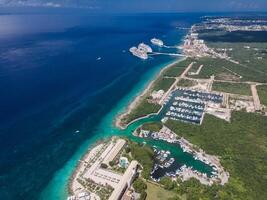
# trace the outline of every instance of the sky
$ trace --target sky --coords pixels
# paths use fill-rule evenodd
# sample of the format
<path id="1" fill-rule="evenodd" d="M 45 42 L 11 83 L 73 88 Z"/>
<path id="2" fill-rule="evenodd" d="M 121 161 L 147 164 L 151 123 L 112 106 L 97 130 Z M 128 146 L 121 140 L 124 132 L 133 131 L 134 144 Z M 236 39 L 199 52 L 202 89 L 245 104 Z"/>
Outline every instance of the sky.
<path id="1" fill-rule="evenodd" d="M 211 12 L 215 12 L 222 11 L 220 12 L 231 11 L 267 11 L 267 0 L 0 0 L 0 6 L 35 6 L 58 7 L 78 7 L 85 8 L 93 10 L 115 12 L 195 12 L 200 11 Z"/>

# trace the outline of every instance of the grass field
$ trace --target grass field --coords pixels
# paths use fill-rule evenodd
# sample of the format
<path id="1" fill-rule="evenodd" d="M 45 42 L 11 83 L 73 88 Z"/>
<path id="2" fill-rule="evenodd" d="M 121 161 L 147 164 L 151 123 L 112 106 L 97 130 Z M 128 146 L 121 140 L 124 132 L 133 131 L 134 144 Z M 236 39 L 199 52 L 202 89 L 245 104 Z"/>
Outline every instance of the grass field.
<path id="1" fill-rule="evenodd" d="M 196 64 L 198 63 L 193 63 L 193 64 L 190 69 L 189 72 L 195 72 L 199 69 L 200 65 Z M 195 61 L 193 59 L 190 60 Z"/>
<path id="2" fill-rule="evenodd" d="M 153 90 L 158 91 L 158 90 L 162 90 L 167 91 L 175 81 L 175 79 L 173 78 L 160 78 L 156 80 L 153 87 Z"/>
<path id="3" fill-rule="evenodd" d="M 161 187 L 148 182 L 147 183 L 147 196 L 146 200 L 169 200 L 167 199 L 175 197 L 175 192 L 166 190 L 165 189 Z"/>
<path id="4" fill-rule="evenodd" d="M 210 78 L 210 76 L 215 75 L 215 79 L 221 80 L 225 80 L 226 75 L 227 76 L 238 81 L 248 81 L 263 82 L 267 82 L 267 75 L 259 69 L 254 67 L 254 66 L 241 65 L 233 63 L 224 59 L 214 58 L 205 57 L 195 60 L 198 66 L 199 65 L 203 64 L 204 66 L 199 75 L 195 75 L 190 77 L 197 78 Z M 239 76 L 243 77 L 240 80 Z"/>
<path id="5" fill-rule="evenodd" d="M 218 82 L 214 82 L 212 88 L 212 90 L 223 92 L 231 93 L 235 94 L 239 94 L 244 95 L 251 96 L 251 91 L 250 86 L 249 84 L 235 83 L 226 83 Z"/>
<path id="6" fill-rule="evenodd" d="M 176 77 L 180 75 L 181 75 L 184 70 L 192 61 L 192 59 L 188 58 L 184 60 L 183 60 L 180 62 L 171 67 L 166 69 L 166 70 L 163 71 L 162 76 L 172 77 Z"/>
<path id="7" fill-rule="evenodd" d="M 176 121 L 168 121 L 167 126 L 179 135 L 184 137 L 210 154 L 219 156 L 222 164 L 230 174 L 230 180 L 228 184 L 224 186 L 217 186 L 207 187 L 202 185 L 197 182 L 191 182 L 183 184 L 180 188 L 181 195 L 182 194 L 187 192 L 191 199 L 234 199 L 265 200 L 267 196 L 267 189 L 266 191 L 267 182 L 267 117 L 251 113 L 235 112 L 232 115 L 231 123 L 221 120 L 209 115 L 206 115 L 202 125 L 198 126 L 193 125 Z"/>
<path id="8" fill-rule="evenodd" d="M 263 85 L 261 86 L 257 86 L 257 89 L 260 100 L 263 105 L 267 106 L 267 85 Z"/>
<path id="9" fill-rule="evenodd" d="M 200 74 L 192 76 L 188 75 L 189 77 L 196 78 L 204 78 L 206 79 L 211 77 L 209 76 L 215 75 L 217 80 L 217 76 L 222 73 L 229 73 L 228 71 L 223 68 L 223 66 L 226 66 L 226 62 L 225 60 L 217 59 L 206 57 L 198 59 L 195 60 L 196 64 L 194 65 L 201 65 L 203 64 L 204 66 L 200 73 Z"/>
<path id="10" fill-rule="evenodd" d="M 191 87 L 197 84 L 197 82 L 195 81 L 190 80 L 186 79 L 182 79 L 178 82 L 177 86 L 184 87 Z"/>

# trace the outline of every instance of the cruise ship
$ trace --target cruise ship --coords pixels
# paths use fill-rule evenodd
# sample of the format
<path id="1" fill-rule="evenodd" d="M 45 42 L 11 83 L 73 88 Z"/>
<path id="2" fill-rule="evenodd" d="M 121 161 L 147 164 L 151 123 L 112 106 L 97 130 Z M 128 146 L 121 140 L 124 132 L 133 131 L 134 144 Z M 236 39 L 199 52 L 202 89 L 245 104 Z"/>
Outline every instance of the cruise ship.
<path id="1" fill-rule="evenodd" d="M 143 43 L 141 43 L 138 45 L 138 49 L 145 52 L 150 53 L 152 53 L 152 48 L 150 46 Z"/>
<path id="2" fill-rule="evenodd" d="M 148 58 L 147 52 L 139 49 L 140 48 L 135 47 L 131 47 L 129 50 L 133 55 L 145 60 L 145 59 L 149 59 Z"/>
<path id="3" fill-rule="evenodd" d="M 163 41 L 159 39 L 153 38 L 152 40 L 151 38 L 151 43 L 158 46 L 162 47 L 164 45 Z"/>

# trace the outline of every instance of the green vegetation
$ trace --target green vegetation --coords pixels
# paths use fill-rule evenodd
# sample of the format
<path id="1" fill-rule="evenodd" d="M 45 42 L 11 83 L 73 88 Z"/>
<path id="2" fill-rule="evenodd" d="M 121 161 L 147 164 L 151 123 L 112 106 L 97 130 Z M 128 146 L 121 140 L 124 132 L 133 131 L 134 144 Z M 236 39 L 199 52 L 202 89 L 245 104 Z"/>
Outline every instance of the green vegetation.
<path id="1" fill-rule="evenodd" d="M 234 31 L 230 32 L 220 29 L 208 29 L 210 30 L 205 29 L 204 31 L 204 29 L 198 32 L 200 33 L 199 36 L 200 38 L 205 40 L 205 41 L 217 43 L 215 42 L 228 42 L 235 43 L 246 42 L 250 43 L 255 42 L 261 43 L 262 42 L 267 42 L 267 32 L 265 31 Z"/>
<path id="2" fill-rule="evenodd" d="M 133 187 L 135 191 L 136 192 L 140 194 L 140 196 L 139 200 L 145 200 L 147 196 L 147 195 L 146 191 L 147 187 L 146 183 L 140 178 L 139 178 L 135 180 L 133 184 Z"/>
<path id="3" fill-rule="evenodd" d="M 146 192 L 142 192 L 139 198 L 139 200 L 146 200 L 147 194 Z"/>
<path id="4" fill-rule="evenodd" d="M 146 200 L 166 200 L 172 198 L 176 197 L 175 196 L 175 192 L 166 190 L 163 188 L 157 185 L 147 182 L 147 196 Z M 178 200 L 178 198 L 174 198 L 177 200 Z"/>
<path id="5" fill-rule="evenodd" d="M 153 89 L 154 90 L 156 91 L 161 90 L 167 91 L 175 81 L 175 79 L 173 78 L 164 78 L 160 77 L 162 78 L 157 79 L 154 84 Z"/>
<path id="6" fill-rule="evenodd" d="M 225 49 L 227 49 L 226 53 L 234 60 L 239 62 L 241 64 L 237 65 L 230 62 L 226 63 L 222 63 L 222 65 L 239 74 L 243 77 L 242 80 L 247 81 L 267 82 L 267 50 L 266 52 L 267 45 L 266 36 L 266 32 L 257 32 L 259 33 L 251 32 L 238 32 L 238 38 L 226 37 L 224 36 L 234 35 L 237 33 L 226 33 L 223 31 L 203 31 L 206 33 L 201 33 L 199 36 L 206 39 L 208 46 L 214 48 L 217 52 L 224 53 Z M 262 34 L 266 37 L 254 37 L 258 34 Z M 222 68 L 218 65 L 217 67 Z M 225 38 L 222 40 L 220 39 Z"/>
<path id="7" fill-rule="evenodd" d="M 218 82 L 214 82 L 212 88 L 213 90 L 217 91 L 230 93 L 237 94 L 245 95 L 250 96 L 251 94 L 250 84 L 234 83 Z"/>
<path id="8" fill-rule="evenodd" d="M 153 167 L 154 162 L 153 157 L 154 159 L 154 153 L 152 148 L 146 145 L 141 145 L 137 143 L 129 141 L 128 144 L 131 151 L 131 156 L 132 154 L 133 159 L 137 160 L 142 166 L 143 168 L 142 175 L 145 179 L 149 179 L 150 177 L 150 173 Z"/>
<path id="9" fill-rule="evenodd" d="M 151 123 L 146 123 L 142 125 L 142 129 L 145 130 L 153 131 L 154 132 L 158 132 L 162 127 L 162 123 L 158 122 L 149 122 Z"/>
<path id="10" fill-rule="evenodd" d="M 143 117 L 149 114 L 156 113 L 160 110 L 161 106 L 157 104 L 149 103 L 147 99 L 145 98 L 126 116 L 122 119 L 123 121 L 123 123 L 127 124 L 134 120 L 138 118 Z"/>
<path id="11" fill-rule="evenodd" d="M 194 144 L 203 149 L 209 154 L 215 155 L 219 156 L 222 164 L 230 174 L 229 182 L 224 186 L 219 185 L 205 186 L 195 179 L 191 179 L 185 182 L 178 181 L 174 182 L 169 178 L 162 178 L 160 182 L 164 188 L 147 182 L 147 199 L 186 199 L 190 200 L 199 199 L 228 199 L 265 200 L 267 196 L 267 192 L 266 188 L 267 184 L 267 117 L 257 114 L 241 112 L 232 113 L 231 123 L 222 120 L 206 114 L 203 124 L 199 126 L 177 121 L 168 120 L 166 125 L 180 136 L 184 137 Z M 220 30 L 208 31 L 204 31 L 200 33 L 200 38 L 205 38 L 208 42 L 208 46 L 214 48 L 217 52 L 224 53 L 226 48 L 226 52 L 231 58 L 232 62 L 224 59 L 207 57 L 194 59 L 189 58 L 165 70 L 155 82 L 151 90 L 157 90 L 162 89 L 166 91 L 174 82 L 174 78 L 180 75 L 183 71 L 191 62 L 195 62 L 191 70 L 196 71 L 200 65 L 204 66 L 198 75 L 191 76 L 194 78 L 202 78 L 206 79 L 214 75 L 216 80 L 230 80 L 238 83 L 224 83 L 214 82 L 213 86 L 213 90 L 251 96 L 250 85 L 242 82 L 249 81 L 267 83 L 267 46 L 266 33 L 260 32 L 232 32 L 225 32 Z M 131 148 L 133 156 L 144 166 L 143 174 L 145 178 L 149 177 L 149 172 L 152 168 L 152 157 L 153 152 L 146 151 L 136 146 Z M 261 102 L 267 106 L 267 86 L 257 86 Z M 161 127 L 160 123 L 149 123 L 143 125 L 143 129 L 147 130 L 158 131 Z M 195 81 L 183 79 L 176 86 L 189 87 L 196 85 Z M 147 104 L 139 110 L 139 114 L 148 113 L 147 108 Z M 143 188 L 141 182 L 139 187 Z"/>
<path id="12" fill-rule="evenodd" d="M 176 184 L 170 177 L 163 177 L 160 181 L 160 185 L 161 183 L 164 187 L 164 189 L 169 190 L 175 189 L 173 188 L 177 185 Z"/>
<path id="13" fill-rule="evenodd" d="M 204 66 L 198 75 L 191 76 L 194 78 L 204 78 L 206 79 L 211 77 L 209 76 L 215 75 L 216 79 L 220 79 L 225 77 L 220 77 L 221 74 L 226 74 L 230 76 L 232 78 L 239 79 L 224 68 L 222 67 L 229 67 L 235 64 L 231 63 L 228 61 L 216 58 L 204 57 L 205 58 L 200 58 L 195 60 L 195 61 L 197 64 L 195 65 L 204 65 Z"/>
<path id="14" fill-rule="evenodd" d="M 148 188 L 147 187 L 146 183 L 140 178 L 138 178 L 134 181 L 133 186 L 134 190 L 138 193 L 146 192 L 144 191 Z"/>
<path id="15" fill-rule="evenodd" d="M 176 190 L 176 193 L 183 194 L 184 194 L 186 200 L 193 200 L 206 199 L 208 200 L 213 199 L 211 200 L 220 199 L 239 199 L 241 200 L 243 198 L 237 198 L 236 196 L 232 196 L 223 191 L 224 186 L 225 187 L 229 187 L 229 185 L 223 186 L 216 185 L 208 186 L 202 184 L 201 185 L 199 181 L 193 178 L 185 182 L 181 182 L 180 180 L 177 180 L 179 185 L 175 190 Z"/>
<path id="16" fill-rule="evenodd" d="M 267 82 L 267 50 L 266 52 L 267 45 L 266 36 L 266 32 L 231 32 L 231 33 L 220 30 L 201 30 L 199 36 L 200 38 L 204 39 L 209 47 L 213 48 L 217 51 L 215 52 L 224 53 L 226 48 L 227 55 L 232 59 L 239 62 L 239 65 L 229 61 L 220 59 L 204 58 L 197 60 L 197 65 L 204 64 L 204 67 L 201 71 L 199 78 L 207 78 L 213 74 L 215 75 L 217 79 L 223 79 L 228 78 L 238 80 L 238 74 L 242 77 L 239 81 L 244 81 Z M 236 72 L 237 77 L 234 76 Z"/>
<path id="17" fill-rule="evenodd" d="M 179 135 L 184 137 L 210 154 L 219 156 L 222 164 L 230 174 L 230 182 L 224 186 L 217 186 L 207 187 L 202 185 L 198 182 L 193 180 L 184 183 L 180 183 L 180 190 L 177 190 L 179 194 L 187 194 L 188 199 L 252 199 L 265 200 L 267 195 L 266 184 L 267 186 L 267 132 L 267 118 L 263 116 L 250 113 L 234 112 L 232 115 L 232 119 L 231 123 L 221 120 L 207 114 L 201 127 L 176 121 L 167 121 L 166 125 Z"/>
<path id="18" fill-rule="evenodd" d="M 261 103 L 262 104 L 266 106 L 267 106 L 267 85 L 260 85 L 262 86 L 257 86 L 257 89 L 258 93 Z"/>
<path id="19" fill-rule="evenodd" d="M 194 62 L 189 71 L 189 74 L 191 72 L 195 72 L 199 69 L 200 65 L 196 65 L 198 64 L 194 61 L 196 60 L 191 59 L 192 62 Z M 196 58 L 195 57 L 195 59 L 196 59 Z"/>
<path id="20" fill-rule="evenodd" d="M 186 58 L 188 59 L 183 60 L 180 62 L 170 67 L 163 71 L 162 76 L 169 77 L 176 77 L 180 76 L 185 69 L 192 61 L 190 58 Z"/>
<path id="21" fill-rule="evenodd" d="M 192 80 L 186 79 L 182 79 L 178 82 L 177 86 L 182 87 L 191 87 L 196 85 L 197 83 L 197 82 Z"/>
<path id="22" fill-rule="evenodd" d="M 91 180 L 90 179 L 86 179 L 86 181 L 83 179 L 79 178 L 77 181 L 84 187 L 89 191 L 97 194 L 101 199 L 101 200 L 105 200 L 109 199 L 110 196 L 114 189 L 110 186 L 106 186 L 104 187 L 100 186 Z"/>
<path id="23" fill-rule="evenodd" d="M 261 72 L 266 75 L 267 71 L 266 64 L 267 66 L 267 54 L 266 47 L 267 49 L 267 44 L 266 42 L 264 43 L 208 43 L 209 46 L 215 48 L 217 52 L 221 52 L 221 53 L 225 52 L 220 49 L 232 49 L 231 51 L 227 51 L 228 56 L 229 56 L 233 59 L 238 61 L 242 64 L 243 64 L 249 67 L 248 68 Z M 249 47 L 250 48 L 245 48 L 245 47 Z"/>
<path id="24" fill-rule="evenodd" d="M 109 165 L 112 167 L 117 164 L 116 163 L 113 159 L 112 161 L 109 162 Z"/>
<path id="25" fill-rule="evenodd" d="M 204 57 L 197 60 L 196 61 L 198 65 L 199 65 L 203 64 L 204 66 L 201 71 L 199 75 L 195 75 L 192 77 L 197 78 L 210 78 L 210 76 L 215 75 L 215 79 L 222 80 L 244 81 L 266 82 L 267 82 L 267 77 L 265 73 L 260 70 L 259 70 L 254 67 L 250 67 L 246 65 L 241 64 L 243 65 L 233 63 L 229 61 L 223 59 L 215 58 Z"/>

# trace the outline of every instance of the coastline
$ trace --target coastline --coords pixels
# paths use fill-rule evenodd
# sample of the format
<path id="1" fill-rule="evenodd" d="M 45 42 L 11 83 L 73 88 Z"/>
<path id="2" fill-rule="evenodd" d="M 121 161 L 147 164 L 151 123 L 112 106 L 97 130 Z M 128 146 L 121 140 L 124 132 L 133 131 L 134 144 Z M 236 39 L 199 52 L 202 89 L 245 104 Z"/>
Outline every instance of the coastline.
<path id="1" fill-rule="evenodd" d="M 150 90 L 155 82 L 161 75 L 164 71 L 181 62 L 185 60 L 188 57 L 183 57 L 176 60 L 171 63 L 167 64 L 166 66 L 162 68 L 155 78 L 155 79 L 150 82 L 147 86 L 141 93 L 142 94 L 137 95 L 132 102 L 130 102 L 126 109 L 122 112 L 118 114 L 115 118 L 115 122 L 114 123 L 115 127 L 120 129 L 123 130 L 127 128 L 130 124 L 137 120 L 148 117 L 148 116 L 156 114 L 157 113 L 152 113 L 148 115 L 140 117 L 132 121 L 125 125 L 122 124 L 122 119 L 128 114 L 139 104 L 142 99 Z"/>
<path id="2" fill-rule="evenodd" d="M 141 88 L 140 87 L 140 92 L 135 95 L 137 96 L 132 96 L 133 101 L 130 100 L 128 104 L 122 109 L 122 112 L 116 113 L 111 123 L 115 123 L 117 122 L 117 118 L 130 112 L 135 108 L 142 99 L 151 89 L 151 88 L 155 82 L 159 77 L 167 68 L 172 67 L 175 62 L 179 63 L 186 58 L 182 58 L 172 61 L 168 64 L 163 64 L 161 70 L 155 74 L 153 76 L 152 80 L 146 82 L 148 83 Z M 216 154 L 207 155 L 203 150 L 189 142 L 190 139 L 191 143 L 193 140 L 189 138 L 191 137 L 186 135 L 187 140 L 184 139 L 182 149 L 186 151 L 188 150 L 192 151 L 190 154 L 194 155 L 195 160 L 201 161 L 201 162 L 205 161 L 204 163 L 211 160 L 208 159 L 212 159 L 218 165 L 212 166 L 216 168 L 218 167 L 222 169 L 221 174 L 218 175 L 222 175 L 222 181 L 223 185 L 227 182 L 229 178 L 229 173 L 225 171 L 223 172 L 224 169 L 221 163 L 220 159 L 225 160 L 220 156 L 212 156 Z M 191 168 L 186 166 L 179 173 L 181 180 L 185 181 L 193 177 L 202 179 L 203 177 L 197 172 Z M 83 160 L 88 156 L 95 146 L 91 145 L 87 150 L 85 154 L 77 163 L 77 167 L 73 175 L 78 175 L 76 170 L 80 166 L 82 167 Z M 118 127 L 116 123 L 116 128 L 124 129 L 129 128 L 128 126 L 134 122 L 146 117 L 156 114 L 152 113 L 145 116 L 137 118 L 133 120 L 124 126 Z M 209 185 L 209 182 L 203 181 L 199 181 L 203 184 Z M 232 184 L 232 180 L 229 180 L 230 181 Z M 204 142 L 206 139 L 204 137 Z M 123 119 L 123 117 L 119 120 Z M 116 118 L 116 122 L 114 121 Z M 72 181 L 74 180 L 70 180 L 70 182 Z M 102 139 L 99 140 L 103 141 Z M 207 148 L 202 148 L 205 149 Z"/>
<path id="3" fill-rule="evenodd" d="M 87 140 L 81 146 L 74 155 L 62 169 L 58 171 L 50 182 L 42 192 L 40 196 L 40 200 L 49 199 L 67 199 L 68 195 L 69 184 L 72 179 L 74 174 L 74 170 L 77 168 L 80 163 L 79 161 L 83 159 L 91 149 L 95 147 L 97 141 L 102 141 L 107 139 L 113 136 L 117 136 L 121 134 L 124 130 L 117 128 L 114 124 L 116 117 L 120 113 L 124 113 L 125 108 L 132 103 L 132 99 L 136 98 L 138 93 L 143 93 L 144 91 L 143 89 L 139 89 L 140 87 L 147 88 L 153 81 L 154 83 L 155 78 L 153 78 L 145 83 L 147 84 L 141 85 L 144 83 L 138 84 L 138 90 L 136 88 L 132 91 L 139 91 L 134 93 L 130 94 L 124 98 L 122 100 L 109 114 L 105 116 L 103 120 L 99 126 L 103 128 L 98 130 L 94 137 Z M 185 58 L 180 58 L 161 65 L 159 70 L 154 73 L 154 71 L 152 71 L 154 77 L 158 78 L 161 72 L 169 66 L 179 62 Z M 129 136 L 127 132 L 122 136 Z M 146 79 L 151 76 L 146 75 Z"/>
<path id="4" fill-rule="evenodd" d="M 102 128 L 96 131 L 98 133 L 96 137 L 91 138 L 84 143 L 75 154 L 61 170 L 57 172 L 46 188 L 42 191 L 40 199 L 53 199 L 57 198 L 60 199 L 67 198 L 69 189 L 69 185 L 74 175 L 78 172 L 75 169 L 81 165 L 80 161 L 85 158 L 92 149 L 96 146 L 95 142 L 104 140 L 113 136 L 121 135 L 122 131 L 123 131 L 128 127 L 123 128 L 116 125 L 115 119 L 117 123 L 117 118 L 128 113 L 129 108 L 133 109 L 139 102 L 142 96 L 152 87 L 154 83 L 163 72 L 170 67 L 176 64 L 181 62 L 187 58 L 185 57 L 179 57 L 181 58 L 171 60 L 166 63 L 163 63 L 157 66 L 157 71 L 153 70 L 148 74 L 144 74 L 145 79 L 147 80 L 145 84 L 141 82 L 137 84 L 138 88 L 136 87 L 133 91 L 139 91 L 134 93 L 132 91 L 116 106 L 110 113 L 105 116 L 100 125 Z M 152 72 L 153 76 L 150 80 L 151 72 Z M 126 132 L 126 136 L 131 133 Z M 182 42 L 184 37 L 182 37 L 181 40 Z M 138 89 L 141 87 L 143 89 Z M 125 136 L 125 132 L 123 135 Z"/>
<path id="5" fill-rule="evenodd" d="M 101 145 L 107 140 L 105 139 L 100 139 L 96 141 L 96 143 L 88 147 L 87 151 L 79 160 L 76 166 L 75 165 L 75 169 L 72 174 L 68 181 L 67 188 L 67 192 L 69 195 L 73 195 L 75 191 L 73 191 L 75 182 L 75 180 L 78 176 L 83 166 L 83 162 L 87 160 L 85 159 L 90 155 L 92 151 Z"/>

